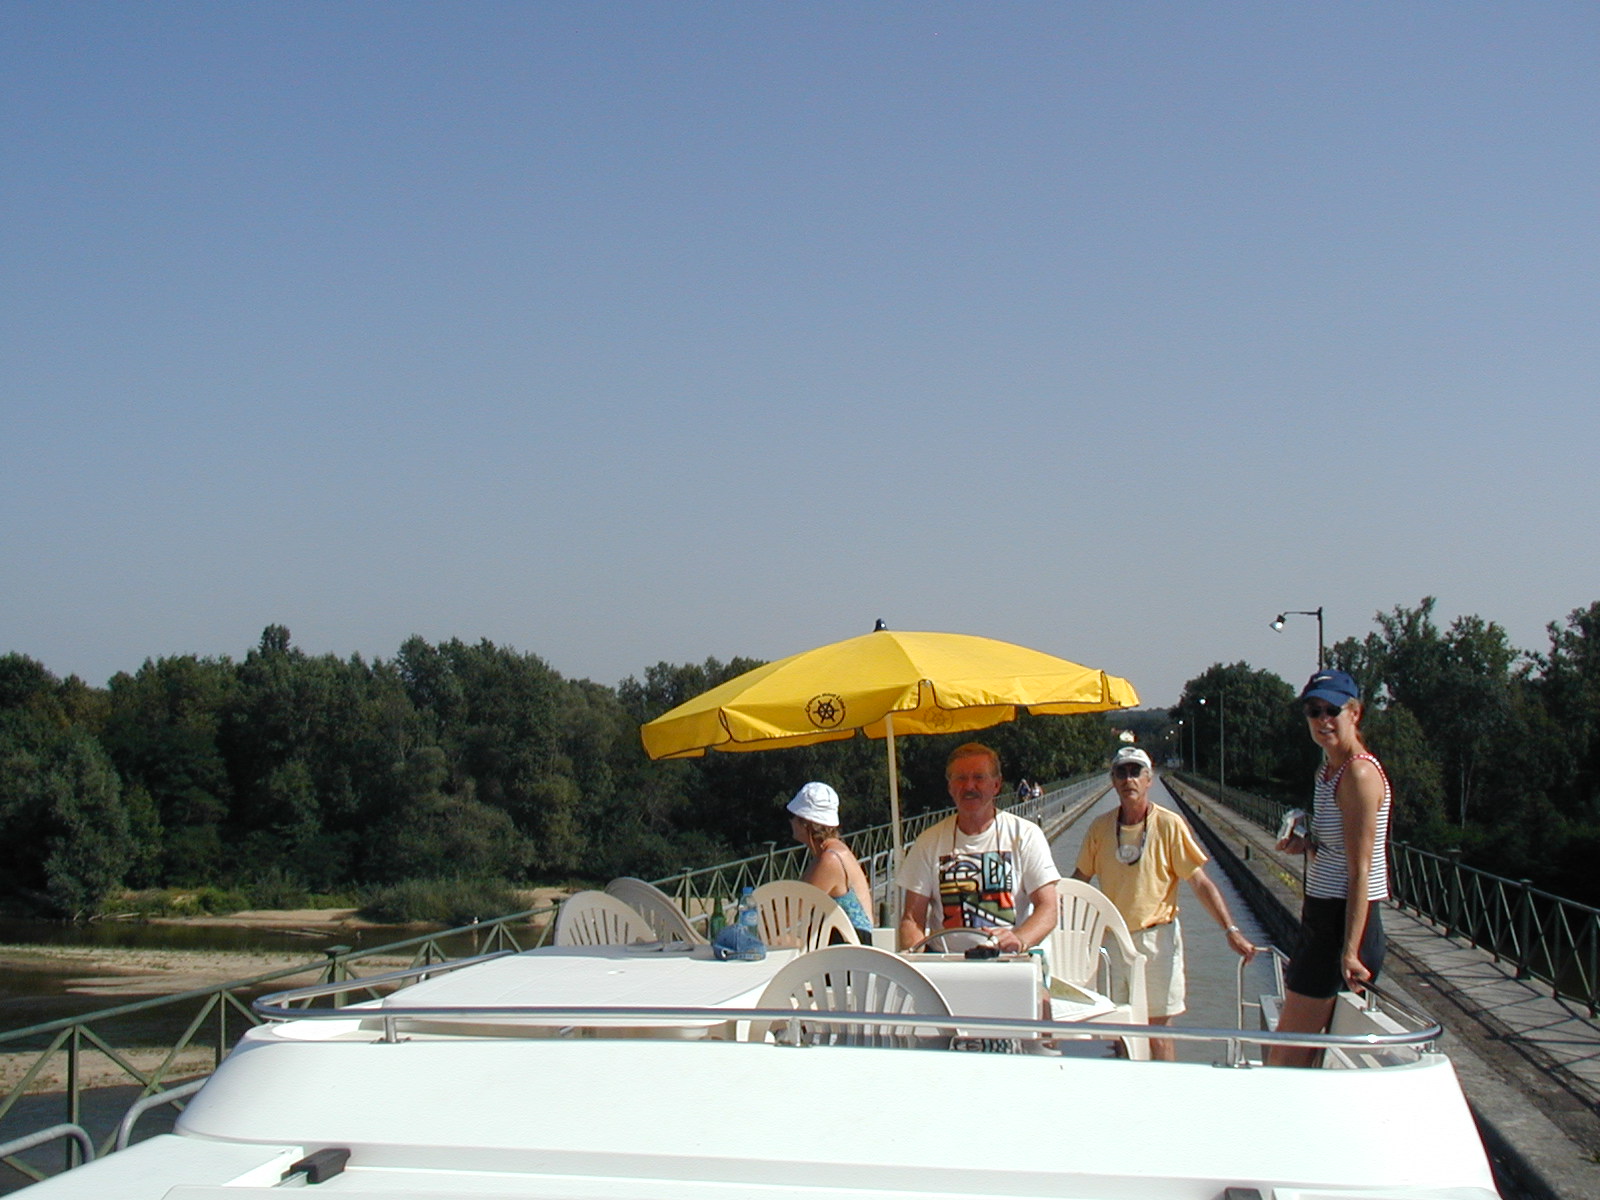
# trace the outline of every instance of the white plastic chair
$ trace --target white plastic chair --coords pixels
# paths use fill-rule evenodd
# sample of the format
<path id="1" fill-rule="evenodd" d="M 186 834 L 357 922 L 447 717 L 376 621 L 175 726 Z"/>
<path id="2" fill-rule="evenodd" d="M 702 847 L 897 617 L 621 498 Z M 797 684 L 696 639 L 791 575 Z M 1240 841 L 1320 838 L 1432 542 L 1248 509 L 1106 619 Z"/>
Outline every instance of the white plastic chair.
<path id="1" fill-rule="evenodd" d="M 912 964 L 890 952 L 862 945 L 835 945 L 804 954 L 781 968 L 764 990 L 756 1007 L 836 1012 L 915 1014 L 925 1017 L 949 1017 L 951 1009 L 937 987 Z M 848 1041 L 853 1044 L 882 1045 L 903 1043 L 916 1036 L 916 1030 L 949 1029 L 926 1021 L 890 1026 L 843 1024 L 814 1024 L 799 1020 L 789 1029 L 791 1022 L 776 1022 L 765 1028 L 756 1021 L 749 1036 L 760 1040 L 769 1033 L 782 1039 L 815 1042 Z"/>
<path id="2" fill-rule="evenodd" d="M 780 880 L 767 883 L 754 890 L 753 899 L 760 914 L 762 940 L 769 948 L 796 947 L 805 952 L 825 947 L 837 940 L 853 945 L 860 942 L 858 934 L 837 902 L 819 887 L 797 880 Z"/>
<path id="3" fill-rule="evenodd" d="M 1047 953 L 1051 976 L 1068 984 L 1105 993 L 1109 985 L 1099 977 L 1103 955 L 1116 954 L 1129 979 L 1129 1000 L 1097 1019 L 1108 1023 L 1143 1024 L 1149 1022 L 1145 970 L 1146 956 L 1136 949 L 1124 919 L 1106 895 L 1086 882 L 1065 878 L 1057 882 L 1058 927 L 1049 935 Z M 1146 1039 L 1128 1039 L 1128 1051 L 1131 1058 L 1142 1059 L 1149 1057 Z"/>
<path id="4" fill-rule="evenodd" d="M 643 916 L 625 903 L 603 892 L 590 890 L 577 892 L 566 900 L 558 911 L 553 940 L 554 945 L 616 945 L 657 940 L 655 932 Z"/>
<path id="5" fill-rule="evenodd" d="M 680 941 L 692 944 L 704 944 L 709 940 L 693 926 L 682 911 L 668 894 L 648 882 L 632 877 L 618 877 L 606 885 L 605 892 L 634 909 L 651 927 L 658 942 Z"/>

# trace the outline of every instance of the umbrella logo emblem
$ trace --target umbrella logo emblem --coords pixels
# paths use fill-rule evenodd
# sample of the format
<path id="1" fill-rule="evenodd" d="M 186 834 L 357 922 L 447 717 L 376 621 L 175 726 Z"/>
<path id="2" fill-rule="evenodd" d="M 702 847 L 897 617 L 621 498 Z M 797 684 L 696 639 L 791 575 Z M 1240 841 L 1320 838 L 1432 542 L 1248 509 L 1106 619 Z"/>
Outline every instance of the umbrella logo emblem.
<path id="1" fill-rule="evenodd" d="M 823 693 L 812 697 L 807 703 L 805 711 L 812 724 L 820 729 L 836 729 L 845 719 L 846 705 L 841 696 L 831 693 Z"/>

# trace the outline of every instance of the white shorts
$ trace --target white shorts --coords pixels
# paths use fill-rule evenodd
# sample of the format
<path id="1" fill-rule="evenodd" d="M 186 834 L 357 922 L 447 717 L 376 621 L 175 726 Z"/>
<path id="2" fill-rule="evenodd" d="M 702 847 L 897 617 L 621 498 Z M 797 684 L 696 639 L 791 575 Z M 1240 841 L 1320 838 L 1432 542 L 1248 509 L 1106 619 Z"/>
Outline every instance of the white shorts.
<path id="1" fill-rule="evenodd" d="M 1177 918 L 1168 923 L 1132 932 L 1133 947 L 1146 956 L 1146 986 L 1149 1017 L 1174 1017 L 1186 1011 L 1186 984 L 1181 925 Z M 1111 1000 L 1122 1005 L 1128 1002 L 1128 980 L 1119 955 L 1111 954 Z"/>

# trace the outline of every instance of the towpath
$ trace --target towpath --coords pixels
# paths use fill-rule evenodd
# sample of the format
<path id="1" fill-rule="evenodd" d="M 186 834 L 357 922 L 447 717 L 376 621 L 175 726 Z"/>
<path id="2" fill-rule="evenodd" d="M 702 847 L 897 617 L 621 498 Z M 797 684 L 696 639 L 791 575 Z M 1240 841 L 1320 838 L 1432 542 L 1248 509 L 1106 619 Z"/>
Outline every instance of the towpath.
<path id="1" fill-rule="evenodd" d="M 1556 1200 L 1600 1199 L 1600 1024 L 1579 1005 L 1551 996 L 1546 985 L 1516 978 L 1514 967 L 1390 903 L 1383 914 L 1391 952 L 1385 970 L 1388 988 L 1439 1022 L 1448 1033 L 1443 1046 L 1451 1056 L 1490 1149 L 1522 1195 Z M 1218 861 L 1250 875 L 1290 915 L 1299 911 L 1300 859 L 1277 852 L 1271 834 L 1174 779 L 1168 788 L 1212 836 Z M 1189 938 L 1191 959 L 1229 953 L 1211 939 Z M 1258 912 L 1257 921 L 1271 927 L 1272 915 Z"/>

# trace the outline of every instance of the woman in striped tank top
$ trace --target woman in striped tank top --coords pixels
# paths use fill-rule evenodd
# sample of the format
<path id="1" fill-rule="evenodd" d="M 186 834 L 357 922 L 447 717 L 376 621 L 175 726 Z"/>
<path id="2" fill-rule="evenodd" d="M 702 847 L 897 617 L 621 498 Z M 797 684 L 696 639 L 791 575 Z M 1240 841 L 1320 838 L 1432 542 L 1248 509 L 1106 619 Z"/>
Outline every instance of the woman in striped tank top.
<path id="1" fill-rule="evenodd" d="M 1323 670 L 1312 676 L 1300 696 L 1312 739 L 1323 749 L 1323 762 L 1315 778 L 1312 821 L 1309 838 L 1293 834 L 1278 844 L 1286 853 L 1311 853 L 1299 938 L 1285 976 L 1285 998 L 1277 1029 L 1284 1032 L 1323 1033 L 1330 1020 L 1338 991 L 1357 990 L 1376 979 L 1385 954 L 1379 902 L 1388 896 L 1386 843 L 1393 800 L 1386 773 L 1366 746 L 1359 730 L 1363 707 L 1356 682 L 1343 671 Z M 1313 1066 L 1319 1052 L 1309 1048 L 1273 1047 L 1267 1060 L 1276 1065 Z"/>

